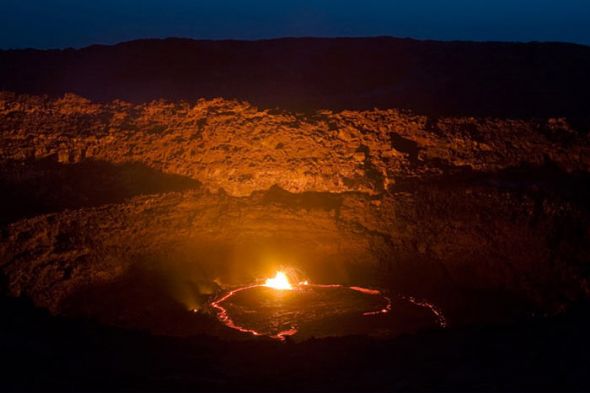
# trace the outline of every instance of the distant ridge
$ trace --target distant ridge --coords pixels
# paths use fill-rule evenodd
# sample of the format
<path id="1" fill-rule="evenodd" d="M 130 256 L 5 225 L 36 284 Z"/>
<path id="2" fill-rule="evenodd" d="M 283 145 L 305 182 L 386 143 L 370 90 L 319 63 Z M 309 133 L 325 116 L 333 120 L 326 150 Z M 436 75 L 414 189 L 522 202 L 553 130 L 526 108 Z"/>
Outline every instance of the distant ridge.
<path id="1" fill-rule="evenodd" d="M 254 41 L 207 41 L 176 38 L 132 41 L 110 46 L 96 45 L 80 49 L 46 50 L 0 50 L 0 90 L 56 96 L 71 92 L 98 101 L 122 99 L 134 102 L 143 102 L 161 98 L 173 100 L 221 97 L 247 100 L 259 106 L 308 111 L 323 108 L 338 110 L 396 107 L 434 115 L 471 115 L 513 117 L 550 116 L 568 116 L 574 118 L 588 118 L 590 110 L 590 47 L 573 44 L 552 43 L 446 42 L 381 37 L 371 38 L 290 38 Z"/>

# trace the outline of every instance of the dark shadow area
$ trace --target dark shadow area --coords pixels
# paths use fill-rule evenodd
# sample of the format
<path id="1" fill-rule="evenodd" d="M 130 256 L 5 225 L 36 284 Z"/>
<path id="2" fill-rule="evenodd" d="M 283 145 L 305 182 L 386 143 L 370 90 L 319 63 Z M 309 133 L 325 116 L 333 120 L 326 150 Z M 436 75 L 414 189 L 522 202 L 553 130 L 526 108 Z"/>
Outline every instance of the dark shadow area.
<path id="1" fill-rule="evenodd" d="M 327 211 L 340 209 L 342 203 L 342 199 L 340 195 L 336 193 L 322 192 L 309 192 L 293 193 L 283 189 L 275 184 L 269 190 L 254 193 L 254 196 L 261 199 L 264 203 L 274 203 L 295 209 L 318 209 L 327 210 Z"/>
<path id="2" fill-rule="evenodd" d="M 582 45 L 555 43 L 442 42 L 382 37 L 369 38 L 294 38 L 254 41 L 201 41 L 185 39 L 141 40 L 110 46 L 96 45 L 81 49 L 51 50 L 0 50 L 0 90 L 57 96 L 70 92 L 98 101 L 118 99 L 141 102 L 164 98 L 170 100 L 223 97 L 249 101 L 261 107 L 308 111 L 321 108 L 340 109 L 404 108 L 431 115 L 475 115 L 509 117 L 552 116 L 569 116 L 576 125 L 587 130 L 589 125 L 590 79 L 586 76 L 590 65 L 590 48 Z"/>
<path id="3" fill-rule="evenodd" d="M 113 326 L 172 336 L 188 336 L 207 333 L 218 337 L 240 339 L 248 338 L 222 326 L 212 315 L 203 312 L 206 302 L 220 291 L 213 282 L 193 281 L 191 266 L 186 266 L 182 272 L 185 276 L 178 272 L 178 267 L 172 267 L 168 270 L 175 270 L 173 274 L 167 271 L 164 266 L 151 265 L 146 268 L 134 267 L 111 282 L 96 284 L 78 290 L 64 302 L 60 309 L 60 313 L 74 317 L 94 320 L 106 326 Z M 203 286 L 209 286 L 209 293 L 202 293 Z"/>
<path id="4" fill-rule="evenodd" d="M 466 167 L 445 167 L 445 174 L 415 178 L 399 179 L 389 190 L 395 199 L 409 192 L 420 207 L 420 214 L 411 216 L 417 226 L 424 229 L 419 234 L 428 236 L 431 231 L 444 234 L 444 244 L 455 244 L 465 252 L 452 256 L 456 261 L 468 254 L 469 265 L 475 267 L 490 264 L 499 270 L 502 260 L 516 261 L 521 254 L 521 264 L 530 255 L 538 255 L 529 261 L 538 273 L 545 269 L 564 269 L 560 266 L 568 266 L 567 271 L 585 278 L 588 274 L 586 245 L 588 240 L 587 223 L 590 218 L 590 178 L 586 172 L 566 172 L 549 160 L 540 166 L 524 164 L 495 172 L 479 172 Z M 436 262 L 447 257 L 429 248 L 441 243 L 422 243 L 418 234 L 414 251 L 412 247 L 393 249 L 391 266 L 382 267 L 383 275 L 389 278 L 388 287 L 432 301 L 442 309 L 453 325 L 479 324 L 494 321 L 516 321 L 541 312 L 528 295 L 526 285 L 518 290 L 509 286 L 493 288 L 479 288 L 465 280 L 460 283 L 453 279 L 443 263 Z M 547 305 L 559 309 L 577 295 L 558 289 L 559 273 L 553 273 L 535 285 L 543 288 L 543 295 L 547 297 Z M 489 248 L 486 253 L 470 255 L 471 249 L 495 237 L 502 245 L 497 249 Z M 527 236 L 542 240 L 541 246 L 545 253 L 535 254 L 539 249 L 527 249 Z M 395 263 L 407 250 L 406 263 Z M 526 280 L 526 275 L 518 273 L 517 280 Z M 436 226 L 436 221 L 444 219 L 445 225 Z M 472 233 L 479 234 L 474 239 L 468 236 Z M 464 235 L 467 242 L 461 243 Z M 514 224 L 514 230 L 507 229 Z"/>
<path id="5" fill-rule="evenodd" d="M 586 172 L 566 172 L 553 162 L 547 158 L 542 165 L 533 165 L 525 163 L 515 167 L 511 167 L 494 172 L 485 172 L 475 171 L 468 167 L 458 167 L 445 165 L 437 162 L 436 166 L 444 171 L 443 175 L 424 176 L 420 178 L 410 177 L 396 179 L 396 183 L 389 186 L 389 191 L 394 193 L 399 192 L 415 192 L 420 189 L 425 190 L 429 188 L 444 189 L 450 189 L 470 186 L 477 187 L 488 187 L 502 191 L 509 191 L 533 195 L 538 198 L 545 198 L 552 197 L 575 203 L 578 207 L 589 208 L 588 202 L 590 198 L 590 175 Z"/>
<path id="6" fill-rule="evenodd" d="M 409 139 L 405 138 L 400 135 L 396 133 L 390 133 L 390 146 L 400 152 L 408 154 L 408 159 L 413 163 L 417 162 L 420 149 L 416 142 Z"/>
<path id="7" fill-rule="evenodd" d="M 337 338 L 313 339 L 297 344 L 272 342 L 265 340 L 227 341 L 205 336 L 182 338 L 155 336 L 135 331 L 103 327 L 87 320 L 53 317 L 22 299 L 1 298 L 0 350 L 4 359 L 0 389 L 6 391 L 379 391 L 589 391 L 590 383 L 587 374 L 587 354 L 590 349 L 590 322 L 588 305 L 580 305 L 567 314 L 549 318 L 534 318 L 517 324 L 491 325 L 470 328 L 437 330 L 385 340 L 356 336 Z"/>
<path id="8" fill-rule="evenodd" d="M 198 181 L 180 175 L 166 174 L 138 163 L 118 164 L 89 160 L 74 164 L 60 164 L 53 157 L 41 160 L 9 163 L 0 169 L 0 226 L 24 218 L 67 209 L 73 209 L 97 206 L 109 203 L 118 203 L 133 196 L 191 189 L 201 186 Z"/>

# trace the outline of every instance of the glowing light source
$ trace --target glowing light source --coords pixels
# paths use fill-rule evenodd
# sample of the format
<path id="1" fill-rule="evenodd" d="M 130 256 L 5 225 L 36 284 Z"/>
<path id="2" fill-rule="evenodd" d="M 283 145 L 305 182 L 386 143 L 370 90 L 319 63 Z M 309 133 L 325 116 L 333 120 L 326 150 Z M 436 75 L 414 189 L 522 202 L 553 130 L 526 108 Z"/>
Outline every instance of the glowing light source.
<path id="1" fill-rule="evenodd" d="M 293 288 L 287 276 L 284 272 L 279 271 L 273 278 L 269 278 L 265 281 L 264 286 L 275 289 L 280 290 L 292 290 Z"/>

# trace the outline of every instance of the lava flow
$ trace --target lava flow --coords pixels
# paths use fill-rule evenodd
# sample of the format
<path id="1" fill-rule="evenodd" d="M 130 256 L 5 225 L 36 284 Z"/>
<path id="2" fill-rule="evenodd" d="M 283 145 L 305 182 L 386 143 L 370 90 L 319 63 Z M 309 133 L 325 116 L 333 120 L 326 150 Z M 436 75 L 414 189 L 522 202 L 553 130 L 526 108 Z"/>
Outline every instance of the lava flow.
<path id="1" fill-rule="evenodd" d="M 291 283 L 288 276 L 284 272 L 278 271 L 273 278 L 267 278 L 263 284 L 254 284 L 241 287 L 231 290 L 226 293 L 212 302 L 211 305 L 216 311 L 218 320 L 230 328 L 257 336 L 266 336 L 283 341 L 289 336 L 296 334 L 299 330 L 295 323 L 288 328 L 279 330 L 277 333 L 270 334 L 251 328 L 246 327 L 241 324 L 235 322 L 232 318 L 228 309 L 223 304 L 233 297 L 240 293 L 257 288 L 268 288 L 278 292 L 276 294 L 283 292 L 290 292 L 293 294 L 298 294 L 302 296 L 312 290 L 343 289 L 358 292 L 370 296 L 380 296 L 385 305 L 375 311 L 371 311 L 363 312 L 362 315 L 367 316 L 387 313 L 391 311 L 392 304 L 390 298 L 386 297 L 378 290 L 354 286 L 349 287 L 339 284 L 312 284 L 307 281 L 301 281 L 296 284 Z M 281 310 L 280 315 L 289 314 L 289 310 Z M 265 292 L 264 295 L 268 296 L 269 294 Z"/>

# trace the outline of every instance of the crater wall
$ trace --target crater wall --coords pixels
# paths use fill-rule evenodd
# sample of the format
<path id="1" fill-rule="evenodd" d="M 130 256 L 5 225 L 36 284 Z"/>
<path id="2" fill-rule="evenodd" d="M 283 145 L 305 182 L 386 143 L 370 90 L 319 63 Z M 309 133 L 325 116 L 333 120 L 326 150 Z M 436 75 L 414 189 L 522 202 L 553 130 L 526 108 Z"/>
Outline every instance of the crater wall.
<path id="1" fill-rule="evenodd" d="M 524 311 L 556 312 L 575 302 L 588 299 L 589 223 L 588 198 L 589 134 L 571 127 L 566 119 L 516 120 L 484 118 L 433 118 L 392 110 L 295 113 L 258 109 L 246 103 L 218 99 L 191 104 L 163 102 L 135 105 L 119 101 L 100 105 L 70 94 L 59 100 L 2 93 L 0 101 L 0 152 L 3 183 L 15 186 L 32 177 L 41 184 L 48 169 L 38 163 L 47 159 L 70 169 L 98 161 L 118 168 L 133 163 L 148 168 L 141 175 L 163 185 L 169 175 L 177 176 L 172 187 L 154 187 L 150 181 L 135 184 L 86 172 L 93 187 L 83 186 L 83 198 L 67 198 L 77 193 L 76 182 L 69 182 L 62 201 L 28 215 L 15 215 L 3 225 L 0 243 L 0 268 L 10 295 L 31 297 L 37 304 L 59 312 L 63 304 L 80 289 L 117 279 L 135 266 L 158 266 L 159 272 L 169 272 L 176 280 L 225 286 L 249 281 L 282 263 L 296 266 L 318 281 L 357 282 L 436 301 L 457 321 L 467 321 L 477 313 L 497 315 L 481 302 L 492 297 L 494 304 L 522 303 Z M 93 197 L 104 192 L 107 178 L 110 189 L 123 183 L 130 191 L 107 198 Z M 211 294 L 197 289 L 194 296 Z"/>

